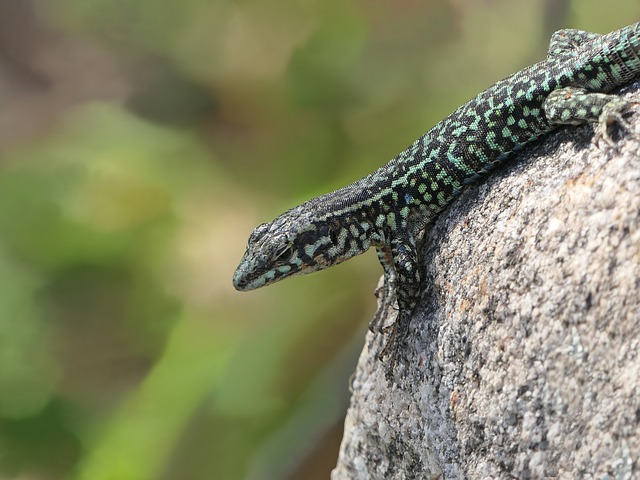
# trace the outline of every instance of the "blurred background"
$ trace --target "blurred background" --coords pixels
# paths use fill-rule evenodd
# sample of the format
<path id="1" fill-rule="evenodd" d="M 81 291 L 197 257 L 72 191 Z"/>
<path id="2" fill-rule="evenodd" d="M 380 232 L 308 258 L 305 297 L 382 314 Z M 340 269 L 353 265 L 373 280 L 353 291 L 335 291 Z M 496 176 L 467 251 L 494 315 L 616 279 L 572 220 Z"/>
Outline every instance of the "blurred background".
<path id="1" fill-rule="evenodd" d="M 336 461 L 349 394 L 348 383 L 375 308 L 373 291 L 381 271 L 373 252 L 330 270 L 249 293 L 237 293 L 230 283 L 252 228 L 306 199 L 351 182 L 380 166 L 463 102 L 502 77 L 543 58 L 551 31 L 563 26 L 606 32 L 639 20 L 640 1 L 426 0 L 183 0 L 0 0 L 0 479 L 148 480 L 152 479 L 326 479 Z"/>

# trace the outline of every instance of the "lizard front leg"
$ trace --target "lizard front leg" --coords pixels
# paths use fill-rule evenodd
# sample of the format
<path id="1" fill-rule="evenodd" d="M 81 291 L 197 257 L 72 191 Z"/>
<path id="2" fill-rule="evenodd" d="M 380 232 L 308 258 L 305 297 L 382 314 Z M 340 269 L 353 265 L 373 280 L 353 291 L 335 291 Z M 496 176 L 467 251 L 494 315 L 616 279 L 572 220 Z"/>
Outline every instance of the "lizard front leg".
<path id="1" fill-rule="evenodd" d="M 611 146 L 616 146 L 608 132 L 609 125 L 617 124 L 626 130 L 631 128 L 624 116 L 636 102 L 628 101 L 617 95 L 593 92 L 577 87 L 567 87 L 551 92 L 544 102 L 543 107 L 547 118 L 550 122 L 558 124 L 574 124 L 597 123 L 595 141 L 603 139 Z"/>
<path id="2" fill-rule="evenodd" d="M 389 337 L 380 357 L 390 357 L 392 365 L 396 360 L 399 347 L 407 335 L 412 314 L 419 300 L 421 278 L 415 242 L 413 238 L 408 236 L 396 236 L 390 243 L 390 248 L 395 276 L 395 295 L 398 305 L 398 314 L 394 324 L 388 327 Z"/>
<path id="3" fill-rule="evenodd" d="M 395 306 L 396 300 L 396 290 L 397 286 L 396 281 L 397 276 L 393 260 L 393 255 L 390 247 L 384 245 L 376 246 L 377 255 L 384 272 L 384 281 L 383 285 L 377 288 L 374 292 L 379 301 L 379 305 L 375 315 L 369 325 L 369 331 L 374 332 L 383 333 L 384 329 L 384 321 L 389 315 L 390 310 Z"/>

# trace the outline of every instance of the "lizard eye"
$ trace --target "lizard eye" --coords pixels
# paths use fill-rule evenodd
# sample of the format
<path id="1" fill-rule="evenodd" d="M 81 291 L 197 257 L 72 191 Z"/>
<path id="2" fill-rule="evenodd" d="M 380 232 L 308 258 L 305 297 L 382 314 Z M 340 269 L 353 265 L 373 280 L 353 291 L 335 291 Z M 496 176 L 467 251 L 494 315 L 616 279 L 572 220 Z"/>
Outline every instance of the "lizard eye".
<path id="1" fill-rule="evenodd" d="M 274 254 L 273 259 L 278 261 L 285 262 L 289 261 L 293 256 L 293 252 L 294 252 L 292 244 L 285 244 L 277 248 Z"/>

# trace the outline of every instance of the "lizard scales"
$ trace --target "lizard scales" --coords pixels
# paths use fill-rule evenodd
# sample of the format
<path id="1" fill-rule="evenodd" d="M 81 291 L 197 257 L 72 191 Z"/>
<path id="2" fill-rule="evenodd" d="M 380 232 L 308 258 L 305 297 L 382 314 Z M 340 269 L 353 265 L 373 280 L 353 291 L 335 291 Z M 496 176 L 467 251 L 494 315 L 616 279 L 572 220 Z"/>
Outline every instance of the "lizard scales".
<path id="1" fill-rule="evenodd" d="M 608 92 L 627 83 L 640 73 L 640 22 L 605 35 L 575 30 L 560 30 L 553 35 L 546 59 L 501 80 L 460 107 L 436 125 L 388 163 L 367 176 L 339 190 L 317 197 L 287 211 L 271 222 L 260 225 L 251 233 L 246 251 L 233 277 L 234 286 L 239 290 L 251 290 L 297 274 L 309 273 L 330 267 L 375 247 L 385 273 L 384 294 L 381 307 L 372 324 L 382 330 L 379 320 L 396 298 L 399 310 L 389 343 L 395 356 L 398 343 L 406 334 L 411 313 L 419 299 L 420 277 L 416 236 L 463 188 L 523 147 L 563 124 L 601 122 L 596 133 L 608 141 L 607 124 L 614 122 L 626 125 L 622 116 L 631 104 Z"/>

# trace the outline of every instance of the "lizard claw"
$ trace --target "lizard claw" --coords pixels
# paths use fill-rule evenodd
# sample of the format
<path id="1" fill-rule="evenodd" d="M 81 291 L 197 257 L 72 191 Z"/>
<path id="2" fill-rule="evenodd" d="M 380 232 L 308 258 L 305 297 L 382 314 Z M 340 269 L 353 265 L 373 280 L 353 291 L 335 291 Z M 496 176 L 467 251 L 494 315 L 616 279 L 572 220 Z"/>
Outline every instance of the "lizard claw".
<path id="1" fill-rule="evenodd" d="M 616 148 L 616 144 L 609 134 L 609 128 L 613 125 L 617 125 L 625 131 L 628 132 L 632 131 L 632 126 L 623 116 L 628 113 L 630 105 L 639 105 L 640 101 L 627 101 L 623 99 L 615 99 L 606 104 L 599 117 L 594 139 L 598 145 L 602 139 L 612 148 Z"/>
<path id="2" fill-rule="evenodd" d="M 381 361 L 388 357 L 389 360 L 389 369 L 392 370 L 396 362 L 399 349 L 399 344 L 397 336 L 398 332 L 395 324 L 387 326 L 384 333 L 389 335 L 383 348 L 376 356 L 377 359 Z"/>
<path id="3" fill-rule="evenodd" d="M 383 328 L 383 333 L 388 336 L 385 344 L 382 350 L 376 356 L 378 360 L 388 359 L 388 366 L 387 375 L 391 374 L 398 360 L 398 356 L 402 342 L 407 336 L 410 319 L 410 315 L 404 311 L 400 311 L 396 320 L 394 323 Z"/>
<path id="4" fill-rule="evenodd" d="M 389 327 L 385 326 L 384 321 L 389 315 L 391 309 L 394 309 L 396 303 L 395 286 L 392 282 L 385 281 L 383 285 L 379 285 L 374 292 L 374 294 L 378 300 L 378 308 L 374 316 L 369 325 L 369 330 L 374 333 L 385 333 Z"/>
<path id="5" fill-rule="evenodd" d="M 384 373 L 388 381 L 392 381 L 393 379 L 395 368 L 399 361 L 400 351 L 404 341 L 408 334 L 408 327 L 411 316 L 405 311 L 400 311 L 395 323 L 384 328 L 384 333 L 389 335 L 383 348 L 375 357 L 379 360 L 386 360 L 385 364 Z"/>

